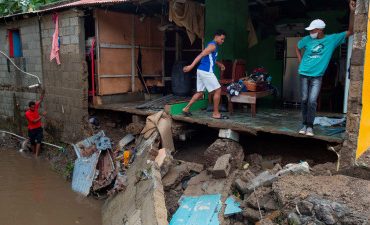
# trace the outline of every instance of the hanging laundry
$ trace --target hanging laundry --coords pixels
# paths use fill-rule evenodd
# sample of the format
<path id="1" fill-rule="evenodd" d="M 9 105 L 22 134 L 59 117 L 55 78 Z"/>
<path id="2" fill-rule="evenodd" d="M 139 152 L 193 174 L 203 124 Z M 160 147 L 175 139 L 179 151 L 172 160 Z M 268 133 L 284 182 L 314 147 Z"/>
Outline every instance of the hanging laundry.
<path id="1" fill-rule="evenodd" d="M 53 35 L 51 51 L 50 57 L 50 61 L 53 61 L 51 60 L 56 59 L 57 64 L 60 65 L 59 48 L 60 44 L 59 43 L 59 30 L 58 19 L 58 15 L 56 12 L 52 17 L 52 19 L 55 25 L 55 30 Z"/>
<path id="2" fill-rule="evenodd" d="M 190 40 L 191 44 L 193 44 L 197 37 L 204 39 L 204 7 L 199 3 L 191 1 L 187 1 L 184 3 L 180 3 L 175 0 L 169 0 L 169 21 L 174 23 L 178 26 L 186 28 L 187 33 Z"/>

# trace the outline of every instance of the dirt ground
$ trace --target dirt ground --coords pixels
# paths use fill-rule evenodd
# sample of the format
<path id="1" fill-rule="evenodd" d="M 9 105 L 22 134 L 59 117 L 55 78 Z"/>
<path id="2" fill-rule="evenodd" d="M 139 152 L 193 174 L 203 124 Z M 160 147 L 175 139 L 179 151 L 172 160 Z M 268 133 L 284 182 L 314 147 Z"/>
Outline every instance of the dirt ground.
<path id="1" fill-rule="evenodd" d="M 302 176 L 287 176 L 274 183 L 273 188 L 278 194 L 282 202 L 287 202 L 295 198 L 304 198 L 309 195 L 316 194 L 320 196 L 323 196 L 327 199 L 343 203 L 355 210 L 359 212 L 362 212 L 370 217 L 370 181 L 341 175 L 329 176 L 316 176 L 308 175 Z"/>

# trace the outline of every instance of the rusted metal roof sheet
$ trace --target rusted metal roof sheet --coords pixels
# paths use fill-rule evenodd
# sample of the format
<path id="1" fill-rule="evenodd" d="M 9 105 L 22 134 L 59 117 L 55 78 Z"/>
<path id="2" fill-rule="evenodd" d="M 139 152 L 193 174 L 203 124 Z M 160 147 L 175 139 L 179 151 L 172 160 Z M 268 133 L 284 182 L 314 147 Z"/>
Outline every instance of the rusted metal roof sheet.
<path id="1" fill-rule="evenodd" d="M 132 0 L 79 0 L 77 1 L 59 5 L 54 7 L 48 7 L 42 10 L 39 11 L 42 12 L 59 9 L 66 8 L 81 6 L 90 6 L 94 5 L 111 4 L 117 4 L 125 2 L 129 2 Z"/>
<path id="2" fill-rule="evenodd" d="M 101 5 L 118 4 L 126 2 L 137 2 L 137 0 L 79 0 L 75 1 L 66 1 L 66 3 L 54 3 L 48 4 L 42 7 L 41 9 L 33 11 L 28 12 L 24 12 L 8 15 L 1 17 L 0 18 L 10 18 L 16 16 L 28 15 L 32 15 L 40 13 L 47 12 L 55 10 L 64 9 L 81 6 L 88 6 Z"/>

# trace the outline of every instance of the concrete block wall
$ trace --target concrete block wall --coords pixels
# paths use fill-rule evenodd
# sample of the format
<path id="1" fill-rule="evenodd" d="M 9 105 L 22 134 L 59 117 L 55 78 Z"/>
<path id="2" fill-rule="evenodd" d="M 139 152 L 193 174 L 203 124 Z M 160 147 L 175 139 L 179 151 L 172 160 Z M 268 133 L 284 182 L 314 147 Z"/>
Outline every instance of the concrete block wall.
<path id="1" fill-rule="evenodd" d="M 52 20 L 52 15 L 46 15 L 41 18 L 41 33 L 42 39 L 44 83 L 46 91 L 45 106 L 48 113 L 47 125 L 46 129 L 52 135 L 57 138 L 67 142 L 74 142 L 83 138 L 83 128 L 88 119 L 88 83 L 87 78 L 88 76 L 85 58 L 85 45 L 84 28 L 83 13 L 75 10 L 70 10 L 59 13 L 60 58 L 61 65 L 57 65 L 56 60 L 50 61 L 50 55 L 52 40 L 52 36 L 54 32 L 55 26 Z"/>
<path id="2" fill-rule="evenodd" d="M 39 24 L 38 18 L 31 18 L 2 23 L 0 25 L 0 50 L 9 56 L 8 31 L 10 29 L 19 29 L 21 38 L 23 58 L 14 60 L 20 68 L 30 73 L 37 75 L 42 80 L 43 76 L 42 72 Z M 8 63 L 6 58 L 2 55 L 0 55 L 0 118 L 6 118 L 13 117 L 14 113 L 13 95 L 15 92 L 17 101 L 20 105 L 21 111 L 27 109 L 29 101 L 37 99 L 36 90 L 27 88 L 27 86 L 37 83 L 37 79 L 20 73 L 14 69 L 14 67 L 11 63 L 8 71 Z"/>
<path id="3" fill-rule="evenodd" d="M 343 167 L 355 164 L 355 156 L 357 148 L 357 143 L 361 116 L 362 104 L 362 94 L 364 74 L 364 68 L 366 44 L 368 38 L 367 35 L 367 23 L 369 0 L 358 1 L 355 12 L 354 31 L 354 40 L 350 71 L 350 82 L 347 117 L 346 138 L 341 151 L 341 164 Z"/>

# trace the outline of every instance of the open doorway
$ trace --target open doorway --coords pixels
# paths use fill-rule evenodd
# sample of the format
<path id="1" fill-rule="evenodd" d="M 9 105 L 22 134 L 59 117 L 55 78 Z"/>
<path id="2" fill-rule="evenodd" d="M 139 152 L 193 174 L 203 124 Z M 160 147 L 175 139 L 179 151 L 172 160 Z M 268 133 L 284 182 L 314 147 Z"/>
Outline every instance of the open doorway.
<path id="1" fill-rule="evenodd" d="M 310 0 L 294 1 L 287 0 L 279 1 L 259 1 L 249 0 L 249 7 L 250 16 L 255 33 L 256 44 L 249 48 L 248 53 L 247 67 L 250 72 L 257 67 L 262 66 L 266 68 L 272 76 L 272 84 L 278 89 L 281 94 L 281 102 L 285 108 L 299 108 L 300 104 L 300 83 L 298 74 L 298 61 L 295 51 L 295 47 L 299 40 L 309 33 L 304 29 L 313 19 L 321 19 L 326 22 L 325 34 L 339 33 L 347 30 L 349 22 L 349 10 L 347 1 L 335 1 L 331 0 L 325 1 Z M 334 52 L 324 76 L 318 101 L 318 112 L 343 113 L 345 93 L 349 91 L 345 87 L 348 80 L 348 55 L 351 48 L 348 47 L 349 41 L 339 46 Z"/>

